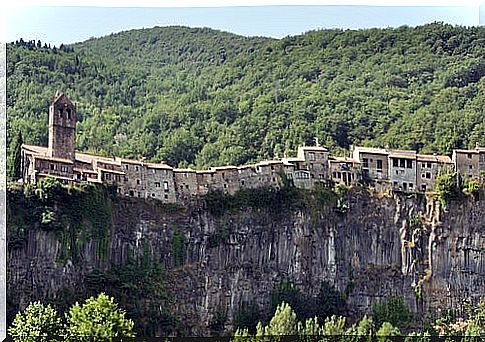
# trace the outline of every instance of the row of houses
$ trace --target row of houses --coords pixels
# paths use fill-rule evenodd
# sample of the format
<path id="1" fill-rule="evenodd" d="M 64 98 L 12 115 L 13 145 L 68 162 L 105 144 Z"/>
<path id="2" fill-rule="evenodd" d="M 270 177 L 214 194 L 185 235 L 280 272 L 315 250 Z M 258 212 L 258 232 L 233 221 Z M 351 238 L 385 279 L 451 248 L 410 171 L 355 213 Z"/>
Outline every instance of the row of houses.
<path id="1" fill-rule="evenodd" d="M 174 168 L 164 163 L 156 163 L 98 156 L 75 151 L 76 108 L 65 95 L 59 94 L 49 109 L 49 147 L 22 145 L 22 156 L 23 182 L 28 183 L 35 183 L 40 179 L 48 176 L 56 178 L 65 183 L 89 182 L 115 185 L 120 196 L 125 196 L 157 199 L 168 203 L 183 202 L 195 196 L 201 196 L 212 190 L 219 190 L 232 194 L 241 189 L 264 187 L 281 187 L 284 177 L 291 181 L 298 188 L 311 189 L 319 182 L 328 183 L 332 181 L 353 185 L 362 180 L 367 180 L 373 183 L 376 188 L 407 192 L 425 192 L 433 190 L 436 177 L 443 168 L 453 168 L 464 177 L 484 180 L 485 164 L 485 149 L 478 147 L 472 150 L 454 150 L 452 157 L 444 156 L 419 154 L 415 151 L 357 147 L 353 148 L 350 157 L 332 157 L 326 148 L 319 146 L 305 146 L 298 148 L 297 157 L 287 157 L 277 160 L 269 160 L 247 165 L 214 167 L 207 170 L 199 170 Z"/>

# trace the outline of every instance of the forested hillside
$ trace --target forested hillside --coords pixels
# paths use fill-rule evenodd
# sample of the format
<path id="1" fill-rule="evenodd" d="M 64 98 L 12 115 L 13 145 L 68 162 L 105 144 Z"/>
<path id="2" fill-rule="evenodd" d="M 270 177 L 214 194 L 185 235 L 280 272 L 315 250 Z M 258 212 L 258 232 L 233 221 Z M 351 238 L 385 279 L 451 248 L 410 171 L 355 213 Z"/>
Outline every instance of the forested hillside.
<path id="1" fill-rule="evenodd" d="M 20 41 L 7 45 L 7 104 L 9 145 L 20 129 L 26 143 L 47 145 L 48 106 L 57 90 L 63 91 L 78 105 L 78 149 L 102 154 L 169 162 L 173 166 L 191 166 L 199 168 L 220 164 L 237 164 L 291 153 L 300 143 L 313 144 L 315 138 L 336 152 L 348 149 L 351 144 L 417 149 L 423 152 L 450 153 L 452 148 L 474 147 L 477 142 L 485 147 L 485 27 L 466 28 L 435 23 L 414 28 L 351 30 L 322 30 L 277 40 L 259 37 L 243 37 L 215 30 L 174 27 L 132 30 L 67 46 L 49 47 L 40 42 Z"/>

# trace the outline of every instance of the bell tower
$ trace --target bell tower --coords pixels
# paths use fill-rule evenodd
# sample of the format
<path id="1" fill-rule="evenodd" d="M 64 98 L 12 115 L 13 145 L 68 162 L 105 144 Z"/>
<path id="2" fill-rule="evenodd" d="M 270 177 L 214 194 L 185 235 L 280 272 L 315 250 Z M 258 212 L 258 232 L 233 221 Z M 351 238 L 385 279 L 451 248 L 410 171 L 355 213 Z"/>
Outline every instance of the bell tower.
<path id="1" fill-rule="evenodd" d="M 62 158 L 71 160 L 75 160 L 75 148 L 76 126 L 76 109 L 72 102 L 62 93 L 58 93 L 49 108 L 49 133 L 48 152 L 50 157 Z"/>

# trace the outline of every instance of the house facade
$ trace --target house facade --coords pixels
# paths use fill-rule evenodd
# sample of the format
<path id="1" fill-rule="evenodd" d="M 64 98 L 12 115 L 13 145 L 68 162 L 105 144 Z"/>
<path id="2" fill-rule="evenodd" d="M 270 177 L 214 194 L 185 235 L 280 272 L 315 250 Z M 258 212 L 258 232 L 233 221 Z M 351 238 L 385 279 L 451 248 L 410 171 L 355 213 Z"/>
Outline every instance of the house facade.
<path id="1" fill-rule="evenodd" d="M 102 183 L 116 186 L 119 195 L 124 196 L 156 199 L 166 203 L 184 202 L 198 196 L 217 190 L 232 194 L 241 189 L 264 187 L 281 188 L 285 178 L 299 188 L 312 189 L 318 183 L 328 184 L 333 182 L 354 185 L 363 179 L 368 180 L 379 190 L 391 189 L 406 192 L 422 192 L 433 191 L 436 178 L 441 170 L 452 167 L 463 177 L 485 181 L 485 148 L 476 147 L 472 150 L 453 150 L 453 157 L 418 154 L 414 151 L 361 147 L 353 148 L 351 157 L 332 157 L 326 148 L 319 146 L 301 146 L 296 157 L 286 157 L 279 160 L 267 160 L 253 164 L 238 166 L 220 166 L 204 170 L 182 169 L 174 168 L 164 163 L 152 163 L 141 160 L 133 160 L 92 155 L 75 151 L 75 140 L 77 115 L 75 106 L 63 93 L 55 97 L 49 109 L 49 143 L 47 147 L 23 144 L 21 154 L 22 177 L 23 183 L 36 183 L 44 177 L 53 177 L 66 184 L 82 182 Z"/>

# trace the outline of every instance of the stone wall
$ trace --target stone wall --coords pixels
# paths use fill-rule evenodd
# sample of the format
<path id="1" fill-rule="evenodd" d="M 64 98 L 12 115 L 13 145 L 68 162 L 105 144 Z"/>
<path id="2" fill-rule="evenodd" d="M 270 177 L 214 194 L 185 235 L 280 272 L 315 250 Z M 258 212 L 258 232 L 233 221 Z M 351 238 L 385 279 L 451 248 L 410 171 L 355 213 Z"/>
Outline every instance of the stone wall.
<path id="1" fill-rule="evenodd" d="M 112 225 L 109 229 L 109 249 L 106 257 L 100 256 L 95 241 L 87 240 L 79 246 L 81 259 L 61 264 L 57 262 L 62 245 L 55 232 L 31 227 L 25 245 L 8 250 L 9 290 L 19 308 L 24 307 L 32 300 L 54 298 L 65 284 L 82 287 L 84 274 L 94 269 L 107 269 L 113 264 L 124 264 L 130 255 L 140 255 L 148 250 L 151 256 L 165 264 L 168 287 L 174 299 L 173 310 L 181 321 L 191 328 L 190 332 L 195 335 L 207 335 L 209 322 L 219 307 L 225 308 L 227 316 L 226 327 L 230 329 L 233 316 L 243 302 L 255 302 L 268 314 L 271 292 L 275 285 L 284 280 L 291 280 L 305 293 L 317 294 L 321 281 L 326 280 L 348 294 L 349 313 L 355 317 L 370 312 L 374 302 L 392 295 L 403 296 L 409 307 L 421 317 L 437 309 L 451 306 L 460 309 L 465 298 L 477 299 L 485 295 L 485 201 L 466 198 L 449 205 L 445 213 L 438 203 L 425 198 L 404 196 L 382 197 L 357 189 L 348 194 L 349 211 L 345 214 L 335 212 L 331 205 L 316 207 L 314 202 L 303 208 L 282 212 L 261 208 L 250 208 L 216 217 L 211 215 L 201 202 L 173 211 L 152 201 L 132 198 L 122 198 L 113 203 Z M 186 240 L 183 266 L 174 267 L 172 237 L 175 227 L 184 235 Z M 210 237 L 222 228 L 230 230 L 228 237 L 215 246 L 208 243 Z"/>

